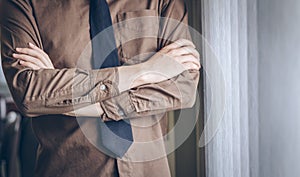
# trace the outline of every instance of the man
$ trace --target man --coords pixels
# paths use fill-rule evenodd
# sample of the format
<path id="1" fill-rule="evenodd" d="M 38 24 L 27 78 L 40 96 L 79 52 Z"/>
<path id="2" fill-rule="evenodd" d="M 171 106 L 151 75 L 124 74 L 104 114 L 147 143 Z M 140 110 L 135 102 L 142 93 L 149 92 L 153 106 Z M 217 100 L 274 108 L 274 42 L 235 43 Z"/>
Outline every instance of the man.
<path id="1" fill-rule="evenodd" d="M 83 60 L 79 59 L 85 51 L 86 46 L 90 46 L 93 23 L 89 23 L 91 18 L 96 18 L 97 14 L 90 13 L 94 8 L 90 4 L 94 2 L 109 6 L 110 16 L 104 15 L 100 21 L 105 21 L 111 18 L 113 24 L 140 17 L 164 17 L 174 19 L 183 23 L 187 23 L 187 13 L 184 4 L 181 0 L 107 0 L 78 0 L 74 1 L 58 0 L 51 1 L 45 0 L 3 0 L 2 37 L 2 52 L 3 67 L 9 87 L 16 103 L 21 112 L 28 117 L 33 117 L 32 122 L 35 133 L 39 141 L 39 146 L 36 170 L 36 176 L 41 177 L 61 176 L 66 177 L 105 177 L 109 176 L 140 177 L 170 176 L 168 165 L 162 142 L 154 145 L 145 145 L 139 146 L 139 142 L 154 141 L 161 138 L 165 132 L 165 118 L 157 120 L 156 115 L 164 111 L 190 107 L 194 104 L 200 66 L 199 61 L 199 55 L 192 43 L 186 39 L 190 38 L 188 30 L 180 25 L 171 25 L 168 20 L 162 20 L 156 23 L 161 25 L 157 31 L 157 38 L 143 38 L 126 41 L 119 40 L 116 33 L 116 45 L 121 64 L 128 62 L 135 56 L 145 53 L 159 52 L 148 57 L 147 61 L 138 64 L 94 69 L 87 62 L 92 54 L 85 55 Z M 93 133 L 97 132 L 98 124 L 93 124 L 94 120 L 99 120 L 112 123 L 121 122 L 125 119 L 129 119 L 133 142 L 122 156 L 112 157 L 95 147 L 93 141 L 87 137 L 86 130 Z M 146 28 L 154 24 L 143 20 L 142 23 L 128 25 L 133 29 Z M 82 124 L 76 119 L 76 115 L 84 117 L 86 122 Z M 151 122 L 145 127 L 140 125 L 146 121 Z M 164 77 L 155 73 L 164 73 Z M 100 136 L 96 133 L 93 138 Z M 105 147 L 106 142 L 101 141 Z M 102 9 L 101 13 L 108 9 Z M 93 47 L 92 53 L 96 52 Z"/>

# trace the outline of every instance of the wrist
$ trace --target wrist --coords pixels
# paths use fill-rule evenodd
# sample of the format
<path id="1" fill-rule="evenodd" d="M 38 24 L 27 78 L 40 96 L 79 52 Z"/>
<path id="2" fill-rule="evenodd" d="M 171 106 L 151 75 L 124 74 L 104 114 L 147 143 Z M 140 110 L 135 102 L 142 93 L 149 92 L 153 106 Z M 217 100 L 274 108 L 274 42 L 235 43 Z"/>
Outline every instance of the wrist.
<path id="1" fill-rule="evenodd" d="M 135 65 L 125 66 L 118 67 L 119 79 L 119 91 L 122 92 L 138 86 L 144 84 L 143 79 L 138 77 L 140 76 L 142 71 L 143 65 L 139 64 Z"/>

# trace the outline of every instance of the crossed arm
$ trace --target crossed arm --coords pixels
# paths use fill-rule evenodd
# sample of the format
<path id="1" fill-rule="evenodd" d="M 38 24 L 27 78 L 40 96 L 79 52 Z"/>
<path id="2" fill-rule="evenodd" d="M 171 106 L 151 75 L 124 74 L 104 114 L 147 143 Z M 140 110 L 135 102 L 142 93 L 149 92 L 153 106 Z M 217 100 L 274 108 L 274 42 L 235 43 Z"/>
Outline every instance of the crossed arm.
<path id="1" fill-rule="evenodd" d="M 199 64 L 194 60 L 198 60 L 197 54 L 190 43 L 186 42 L 180 45 L 176 44 L 166 47 L 144 64 L 122 67 L 97 70 L 82 70 L 77 68 L 53 69 L 50 58 L 47 62 L 42 60 L 43 57 L 47 58 L 46 54 L 41 52 L 42 44 L 38 28 L 32 14 L 30 5 L 25 1 L 20 1 L 16 2 L 10 1 L 6 4 L 11 12 L 6 16 L 6 20 L 2 27 L 2 55 L 3 67 L 9 86 L 17 105 L 24 114 L 31 117 L 47 114 L 65 114 L 70 115 L 75 110 L 84 114 L 90 109 L 97 109 L 97 116 L 102 115 L 103 120 L 118 120 L 127 117 L 136 117 L 155 114 L 160 111 L 173 110 L 192 106 L 197 86 L 199 74 L 198 72 Z M 149 74 L 136 80 L 130 76 L 141 75 L 140 71 L 146 71 L 154 72 L 167 72 L 168 78 L 164 78 L 154 75 Z M 165 16 L 170 17 L 174 9 L 165 9 Z M 35 52 L 40 51 L 41 58 L 32 53 L 27 51 L 31 48 Z M 180 18 L 180 21 L 187 22 L 185 11 Z M 164 66 L 170 66 L 177 69 L 166 70 Z M 104 92 L 100 87 L 104 85 L 107 89 Z M 170 7 L 181 9 L 182 6 L 169 6 Z M 27 46 L 28 42 L 34 43 L 36 45 Z M 28 61 L 33 58 L 38 59 L 34 61 Z M 122 110 L 124 114 L 120 114 L 119 110 Z M 23 49 L 15 49 L 19 47 L 23 47 Z M 25 53 L 24 48 L 28 48 Z M 40 64 L 40 68 L 35 68 Z M 175 29 L 173 30 L 179 32 L 179 30 Z"/>
<path id="2" fill-rule="evenodd" d="M 140 99 L 137 101 L 140 105 L 142 98 L 132 98 L 133 89 L 125 93 L 98 103 L 94 104 L 72 111 L 63 114 L 71 116 L 96 117 L 106 117 L 107 120 L 111 119 L 116 120 L 123 118 L 117 116 L 120 115 L 120 110 L 124 111 L 128 107 L 132 106 L 133 102 L 132 99 Z M 192 42 L 183 39 L 175 42 L 165 47 L 154 57 L 158 57 L 159 60 L 152 64 L 159 65 L 164 56 L 176 61 L 184 71 L 187 70 L 198 70 L 200 66 L 198 58 L 199 58 L 199 53 L 195 49 L 195 47 Z M 13 57 L 20 60 L 20 64 L 35 70 L 48 69 L 55 69 L 48 55 L 41 49 L 29 42 L 29 48 L 16 48 L 17 53 L 13 53 Z M 169 81 L 164 81 L 161 83 L 154 83 L 158 80 L 164 80 L 164 77 L 148 70 L 146 70 L 144 75 L 141 76 L 142 79 L 138 79 L 137 83 L 133 82 L 132 85 L 140 85 L 147 84 L 147 82 L 153 82 L 156 86 L 163 84 L 162 88 L 167 90 L 173 87 L 183 87 L 179 85 L 180 76 L 178 76 Z M 145 107 L 141 108 L 139 112 L 146 112 L 146 114 L 153 114 L 168 110 L 179 109 L 181 105 L 166 103 L 161 99 L 159 107 L 155 108 L 152 106 L 146 109 Z M 143 98 L 148 95 L 152 95 L 145 101 L 148 105 L 151 103 L 157 102 L 158 96 L 167 99 L 171 96 L 165 96 L 164 93 L 159 92 L 155 93 L 155 91 L 149 90 L 149 85 L 147 86 L 141 86 L 137 89 L 150 92 L 142 95 Z M 130 114 L 131 117 L 145 116 L 145 113 L 141 114 L 132 114 L 133 113 L 137 113 L 136 109 L 129 111 L 123 112 L 124 116 Z M 178 101 L 186 106 L 183 107 L 190 107 L 194 102 L 191 95 L 189 100 L 185 103 Z M 188 78 L 192 75 L 185 75 L 184 79 L 194 80 L 196 78 Z M 107 116 L 108 112 L 118 113 L 118 114 Z M 177 97 L 179 98 L 182 94 L 180 90 L 178 90 Z M 152 63 L 145 63 L 143 64 L 148 65 Z M 171 73 L 165 70 L 166 74 Z M 193 91 L 188 93 L 193 95 Z M 171 79 L 171 77 L 167 77 L 167 79 Z M 124 98 L 127 98 L 124 103 Z M 133 106 L 138 108 L 138 105 Z M 137 67 L 136 70 L 141 69 Z M 147 68 L 146 66 L 141 68 Z M 122 68 L 118 69 L 122 71 Z M 170 69 L 176 69 L 175 67 Z M 176 88 L 172 89 L 176 91 Z M 105 113 L 103 109 L 106 109 Z M 118 105 L 118 107 L 113 106 Z M 113 108 L 111 108 L 112 104 Z"/>

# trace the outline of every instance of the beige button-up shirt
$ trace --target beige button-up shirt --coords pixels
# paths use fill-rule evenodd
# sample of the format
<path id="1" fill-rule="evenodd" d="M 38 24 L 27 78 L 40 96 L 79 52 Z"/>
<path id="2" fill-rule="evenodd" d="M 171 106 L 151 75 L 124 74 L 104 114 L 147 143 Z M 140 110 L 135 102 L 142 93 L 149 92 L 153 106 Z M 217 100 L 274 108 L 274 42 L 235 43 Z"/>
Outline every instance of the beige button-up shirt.
<path id="1" fill-rule="evenodd" d="M 33 117 L 32 122 L 35 134 L 39 142 L 38 157 L 36 165 L 36 177 L 107 177 L 111 176 L 132 177 L 168 177 L 170 174 L 164 147 L 163 136 L 166 132 L 166 111 L 189 107 L 193 105 L 200 72 L 194 70 L 186 71 L 175 77 L 166 81 L 154 84 L 149 84 L 119 93 L 118 88 L 118 68 L 111 68 L 96 70 L 92 70 L 90 66 L 90 52 L 85 52 L 91 42 L 89 30 L 89 0 L 2 0 L 2 13 L 1 27 L 2 35 L 2 48 L 1 52 L 4 72 L 13 97 L 20 111 L 28 117 Z M 157 18 L 157 24 L 146 20 L 132 24 L 128 29 L 146 33 L 149 27 L 157 26 L 156 30 L 157 38 L 141 38 L 124 42 L 121 35 L 116 35 L 116 42 L 121 63 L 126 63 L 139 54 L 155 52 L 171 42 L 181 38 L 190 39 L 188 28 L 171 25 L 168 20 L 161 20 Z M 187 25 L 187 12 L 184 3 L 180 0 L 108 0 L 112 18 L 113 24 L 140 17 L 164 17 L 174 19 Z M 107 155 L 97 148 L 98 136 L 97 121 L 114 121 L 130 118 L 133 131 L 134 143 L 122 159 L 115 159 Z M 51 70 L 47 69 L 33 70 L 20 65 L 18 60 L 11 57 L 16 47 L 27 47 L 28 42 L 35 44 L 44 50 L 50 57 L 56 69 Z M 78 118 L 64 114 L 96 103 L 100 104 L 104 113 L 97 118 Z M 152 141 L 156 143 L 142 143 Z"/>

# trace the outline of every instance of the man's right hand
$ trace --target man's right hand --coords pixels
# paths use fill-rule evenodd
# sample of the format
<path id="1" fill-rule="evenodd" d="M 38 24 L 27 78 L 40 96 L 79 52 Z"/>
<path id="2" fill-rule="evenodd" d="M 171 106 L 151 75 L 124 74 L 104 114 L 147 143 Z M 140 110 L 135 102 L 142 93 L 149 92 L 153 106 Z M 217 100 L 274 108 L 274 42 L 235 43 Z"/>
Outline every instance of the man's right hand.
<path id="1" fill-rule="evenodd" d="M 180 74 L 186 70 L 199 70 L 201 67 L 200 60 L 200 56 L 194 45 L 191 41 L 184 39 L 180 39 L 169 45 L 165 47 L 158 52 L 147 61 L 141 64 L 141 70 L 140 75 L 135 78 L 138 78 L 134 81 L 134 85 L 139 85 L 160 82 L 174 77 Z"/>

